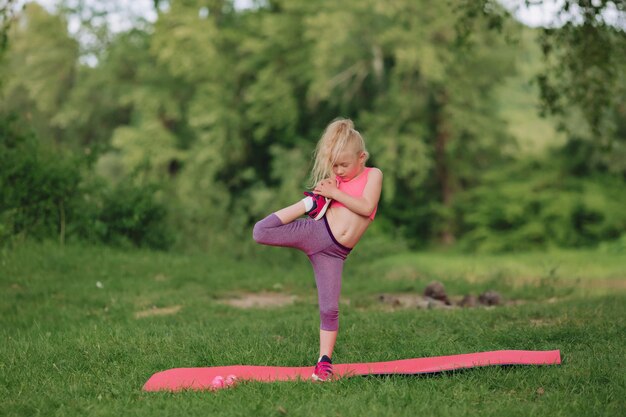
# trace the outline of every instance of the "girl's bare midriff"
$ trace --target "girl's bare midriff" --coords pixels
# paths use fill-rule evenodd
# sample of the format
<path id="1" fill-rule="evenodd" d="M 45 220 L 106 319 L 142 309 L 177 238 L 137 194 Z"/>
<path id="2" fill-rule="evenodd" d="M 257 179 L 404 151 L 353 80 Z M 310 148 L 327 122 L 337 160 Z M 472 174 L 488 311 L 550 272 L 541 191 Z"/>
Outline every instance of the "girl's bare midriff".
<path id="1" fill-rule="evenodd" d="M 330 207 L 327 211 L 326 216 L 330 228 L 336 240 L 344 246 L 352 249 L 358 242 L 367 229 L 371 222 L 369 217 L 359 215 L 351 211 L 345 207 Z"/>

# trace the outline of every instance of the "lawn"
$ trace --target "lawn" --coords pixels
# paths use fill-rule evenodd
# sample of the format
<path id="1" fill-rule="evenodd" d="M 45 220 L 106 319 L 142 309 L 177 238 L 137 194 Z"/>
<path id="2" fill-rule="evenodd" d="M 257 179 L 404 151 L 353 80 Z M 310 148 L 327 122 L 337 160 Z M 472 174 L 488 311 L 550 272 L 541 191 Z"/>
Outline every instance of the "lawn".
<path id="1" fill-rule="evenodd" d="M 84 246 L 28 243 L 0 253 L 0 416 L 102 415 L 111 416 L 221 416 L 381 416 L 385 415 L 568 416 L 626 416 L 626 262 L 623 255 L 587 251 L 475 256 L 434 253 L 403 253 L 378 257 L 356 250 L 345 266 L 339 337 L 334 359 L 337 363 L 379 361 L 504 349 L 561 350 L 563 365 L 488 367 L 425 376 L 357 377 L 324 384 L 303 382 L 243 383 L 232 389 L 215 392 L 143 393 L 140 388 L 152 374 L 168 368 L 243 364 L 289 366 L 311 366 L 317 356 L 318 318 L 312 274 L 305 256 L 290 256 L 284 263 L 278 258 L 286 249 L 265 248 L 241 260 L 217 255 L 192 255 Z M 439 309 L 382 308 L 378 295 L 420 293 L 432 279 L 443 282 L 452 298 L 493 288 L 511 303 L 500 307 Z M 237 308 L 224 303 L 225 299 L 255 293 L 293 296 L 294 303 L 278 307 Z"/>

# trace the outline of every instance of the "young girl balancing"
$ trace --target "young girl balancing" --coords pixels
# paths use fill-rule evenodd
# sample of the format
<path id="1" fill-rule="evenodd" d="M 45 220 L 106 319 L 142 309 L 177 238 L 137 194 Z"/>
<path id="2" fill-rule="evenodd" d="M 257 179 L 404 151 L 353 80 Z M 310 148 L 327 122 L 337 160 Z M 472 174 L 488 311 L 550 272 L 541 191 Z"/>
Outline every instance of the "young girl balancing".
<path id="1" fill-rule="evenodd" d="M 253 239 L 261 244 L 296 248 L 304 252 L 309 258 L 313 267 L 317 287 L 320 318 L 320 355 L 312 375 L 313 380 L 325 381 L 332 377 L 332 355 L 338 331 L 338 311 L 343 263 L 375 217 L 382 186 L 382 172 L 376 168 L 367 168 L 365 164 L 369 156 L 362 137 L 354 128 L 352 121 L 347 119 L 338 119 L 328 125 L 316 147 L 312 176 L 313 192 L 305 192 L 305 198 L 268 216 L 256 224 L 253 231 Z M 310 219 L 297 219 L 307 213 Z"/>

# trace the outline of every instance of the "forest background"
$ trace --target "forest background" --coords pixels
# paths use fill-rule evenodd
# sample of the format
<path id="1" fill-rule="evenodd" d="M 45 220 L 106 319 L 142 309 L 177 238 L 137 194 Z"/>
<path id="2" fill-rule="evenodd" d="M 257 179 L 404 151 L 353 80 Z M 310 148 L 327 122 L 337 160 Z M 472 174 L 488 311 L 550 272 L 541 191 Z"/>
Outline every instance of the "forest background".
<path id="1" fill-rule="evenodd" d="M 2 11 L 3 37 L 0 66 L 0 242 L 9 246 L 30 239 L 102 243 L 115 246 L 234 254 L 242 256 L 255 250 L 251 237 L 252 224 L 269 213 L 300 198 L 306 187 L 313 149 L 325 126 L 336 117 L 350 117 L 366 139 L 373 165 L 384 171 L 383 193 L 377 217 L 366 240 L 371 253 L 443 246 L 466 252 L 502 252 L 584 247 L 626 253 L 626 121 L 625 92 L 626 44 L 623 26 L 606 24 L 600 17 L 610 7 L 623 18 L 623 2 L 564 1 L 564 9 L 574 3 L 579 17 L 559 27 L 535 30 L 518 23 L 496 1 L 323 1 L 289 0 L 257 2 L 243 11 L 227 0 L 157 1 L 153 3 L 158 16 L 153 23 L 138 18 L 131 29 L 113 33 L 106 23 L 105 12 L 85 1 L 61 1 L 53 13 L 32 2 L 17 10 L 5 6 Z M 68 33 L 68 18 L 77 16 L 81 23 L 78 35 Z"/>

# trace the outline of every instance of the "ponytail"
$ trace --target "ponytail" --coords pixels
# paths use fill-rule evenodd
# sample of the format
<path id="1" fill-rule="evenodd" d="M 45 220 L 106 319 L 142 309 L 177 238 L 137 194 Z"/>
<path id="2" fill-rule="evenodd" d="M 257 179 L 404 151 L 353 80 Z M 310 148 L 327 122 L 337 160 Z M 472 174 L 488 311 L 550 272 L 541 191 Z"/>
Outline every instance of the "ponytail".
<path id="1" fill-rule="evenodd" d="M 355 130 L 353 122 L 349 119 L 339 118 L 330 123 L 325 130 L 317 144 L 314 154 L 314 165 L 311 174 L 311 188 L 315 186 L 321 180 L 332 176 L 333 173 L 332 168 L 335 162 L 342 151 L 348 147 L 352 147 L 358 153 L 365 152 L 366 156 L 366 161 L 369 154 L 365 148 L 364 140 L 358 131 Z"/>

